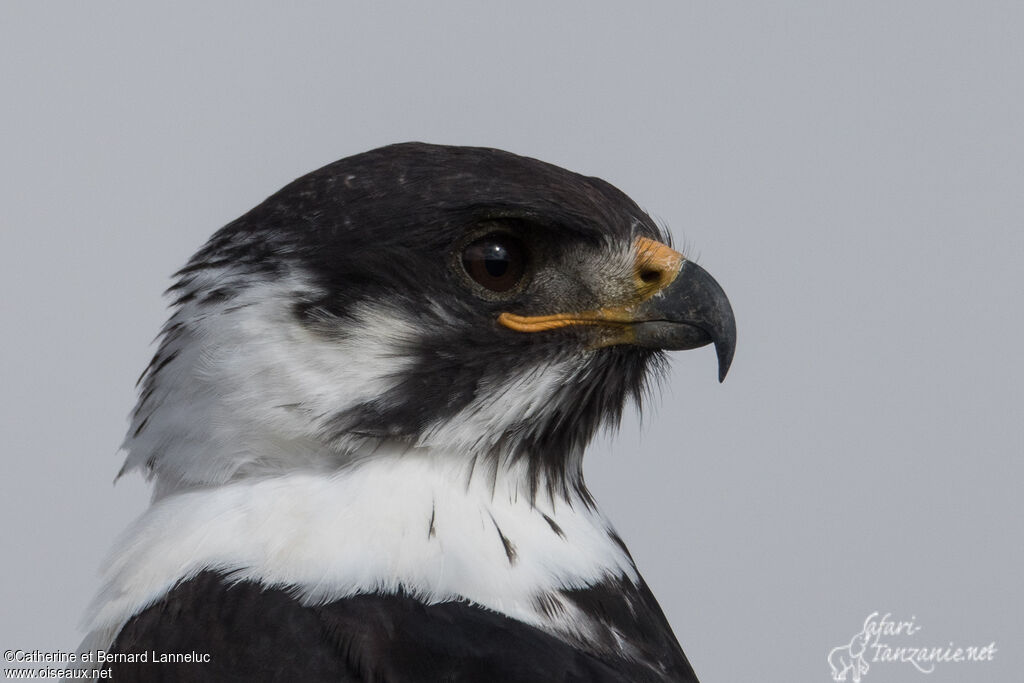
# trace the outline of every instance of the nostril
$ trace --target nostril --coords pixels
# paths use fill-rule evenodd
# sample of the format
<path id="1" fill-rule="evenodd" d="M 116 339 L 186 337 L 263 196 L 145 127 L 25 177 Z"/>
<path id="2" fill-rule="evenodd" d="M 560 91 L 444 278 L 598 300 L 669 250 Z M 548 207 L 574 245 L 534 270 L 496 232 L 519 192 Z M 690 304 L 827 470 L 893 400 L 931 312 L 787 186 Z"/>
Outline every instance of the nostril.
<path id="1" fill-rule="evenodd" d="M 656 283 L 661 279 L 662 273 L 660 270 L 652 269 L 643 269 L 640 273 L 640 278 L 644 283 L 649 284 Z"/>

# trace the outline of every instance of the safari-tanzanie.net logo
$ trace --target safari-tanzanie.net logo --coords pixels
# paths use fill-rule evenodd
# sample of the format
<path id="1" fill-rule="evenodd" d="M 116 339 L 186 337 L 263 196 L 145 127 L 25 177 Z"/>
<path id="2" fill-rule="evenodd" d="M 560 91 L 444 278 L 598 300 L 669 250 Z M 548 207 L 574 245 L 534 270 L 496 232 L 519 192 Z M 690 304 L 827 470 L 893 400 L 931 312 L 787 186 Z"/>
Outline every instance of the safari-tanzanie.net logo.
<path id="1" fill-rule="evenodd" d="M 983 646 L 978 645 L 960 646 L 951 641 L 944 645 L 922 644 L 919 638 L 914 638 L 922 629 L 913 616 L 907 621 L 898 621 L 889 613 L 872 612 L 865 620 L 862 627 L 847 644 L 837 646 L 830 651 L 827 658 L 833 680 L 858 682 L 877 666 L 896 664 L 904 666 L 913 666 L 919 673 L 928 674 L 940 666 L 992 661 L 997 650 L 995 641 Z"/>

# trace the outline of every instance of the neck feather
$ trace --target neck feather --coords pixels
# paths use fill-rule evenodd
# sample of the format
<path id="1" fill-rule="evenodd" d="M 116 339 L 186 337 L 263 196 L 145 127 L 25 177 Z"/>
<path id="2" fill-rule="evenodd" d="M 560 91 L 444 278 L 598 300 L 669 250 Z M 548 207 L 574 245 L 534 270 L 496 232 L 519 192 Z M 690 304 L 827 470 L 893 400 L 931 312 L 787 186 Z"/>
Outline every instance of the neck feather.
<path id="1" fill-rule="evenodd" d="M 356 594 L 405 592 L 427 602 L 466 600 L 577 641 L 586 638 L 587 620 L 563 593 L 610 581 L 640 581 L 632 561 L 610 525 L 591 502 L 579 497 L 530 496 L 526 463 L 516 462 L 489 472 L 442 453 L 425 450 L 380 453 L 330 474 L 309 472 L 246 479 L 216 487 L 179 492 L 156 503 L 125 534 L 106 570 L 106 586 L 92 608 L 91 628 L 101 633 L 116 628 L 179 582 L 207 568 L 229 573 L 232 578 L 291 588 L 307 604 L 322 604 Z"/>

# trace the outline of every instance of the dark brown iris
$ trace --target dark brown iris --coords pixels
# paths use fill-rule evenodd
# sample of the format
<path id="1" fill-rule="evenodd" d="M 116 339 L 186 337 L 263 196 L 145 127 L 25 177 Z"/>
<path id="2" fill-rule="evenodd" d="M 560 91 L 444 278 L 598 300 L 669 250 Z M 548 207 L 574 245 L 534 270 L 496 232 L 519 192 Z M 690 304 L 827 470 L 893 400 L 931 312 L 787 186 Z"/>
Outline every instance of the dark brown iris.
<path id="1" fill-rule="evenodd" d="M 523 277 L 526 266 L 526 255 L 521 243 L 514 236 L 503 234 L 490 234 L 471 243 L 464 250 L 462 256 L 463 267 L 473 280 L 488 290 L 495 292 L 506 292 L 515 287 Z"/>

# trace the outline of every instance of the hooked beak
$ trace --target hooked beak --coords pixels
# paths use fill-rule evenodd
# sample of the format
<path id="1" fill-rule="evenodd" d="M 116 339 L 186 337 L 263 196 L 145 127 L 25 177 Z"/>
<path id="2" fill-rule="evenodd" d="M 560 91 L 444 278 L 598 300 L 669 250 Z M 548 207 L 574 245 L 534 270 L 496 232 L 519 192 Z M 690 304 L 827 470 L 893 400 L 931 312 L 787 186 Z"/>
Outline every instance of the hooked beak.
<path id="1" fill-rule="evenodd" d="M 691 262 L 684 261 L 672 282 L 637 307 L 635 321 L 632 326 L 634 337 L 633 343 L 639 346 L 669 350 L 695 349 L 713 342 L 717 354 L 720 382 L 724 380 L 733 359 L 736 342 L 736 324 L 729 300 L 720 285 L 703 269 Z"/>
<path id="2" fill-rule="evenodd" d="M 692 349 L 711 344 L 715 345 L 719 368 L 719 380 L 723 381 L 732 362 L 736 341 L 736 325 L 730 302 L 719 284 L 704 270 L 664 244 L 645 238 L 637 238 L 634 244 L 635 258 L 633 278 L 635 294 L 630 302 L 589 311 L 538 316 L 522 316 L 508 312 L 501 313 L 497 321 L 508 328 L 522 332 L 536 332 L 581 325 L 605 327 L 608 332 L 600 345 L 630 344 L 647 348 L 670 350 Z"/>

